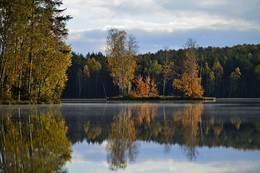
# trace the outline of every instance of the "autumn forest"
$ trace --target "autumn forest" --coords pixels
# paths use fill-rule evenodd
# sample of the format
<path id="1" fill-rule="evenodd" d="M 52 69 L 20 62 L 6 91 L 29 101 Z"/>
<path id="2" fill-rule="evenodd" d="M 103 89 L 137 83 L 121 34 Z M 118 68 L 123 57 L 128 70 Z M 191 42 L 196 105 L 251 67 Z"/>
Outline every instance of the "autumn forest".
<path id="1" fill-rule="evenodd" d="M 211 97 L 260 97 L 260 45 L 239 45 L 231 47 L 200 47 L 194 39 L 188 38 L 182 49 L 173 50 L 166 47 L 154 53 L 138 54 L 138 39 L 124 30 L 113 28 L 109 30 L 106 40 L 106 53 L 90 53 L 84 55 L 73 52 L 66 42 L 68 31 L 65 24 L 72 17 L 61 14 L 65 9 L 60 8 L 62 2 L 57 0 L 23 1 L 11 0 L 9 1 L 1 1 L 0 22 L 0 101 L 27 101 L 31 103 L 48 102 L 58 102 L 60 98 L 105 98 L 116 96 L 151 98 L 161 96 L 183 96 L 192 98 Z"/>
<path id="2" fill-rule="evenodd" d="M 193 84 L 193 88 L 202 86 L 203 90 L 197 90 L 203 92 L 203 96 L 218 97 L 260 97 L 260 67 L 260 44 L 256 45 L 239 45 L 232 47 L 226 47 L 222 48 L 214 47 L 207 47 L 185 48 L 177 50 L 162 49 L 154 53 L 141 54 L 134 56 L 135 64 L 135 73 L 132 78 L 128 77 L 127 79 L 132 79 L 131 87 L 134 88 L 133 91 L 141 96 L 170 95 L 182 95 L 191 91 L 178 87 L 185 76 L 188 77 L 190 73 L 197 81 L 196 85 Z M 98 97 L 101 98 L 119 95 L 120 91 L 118 85 L 114 85 L 114 79 L 110 74 L 110 68 L 108 62 L 109 58 L 105 55 L 98 53 L 91 53 L 84 55 L 73 53 L 72 60 L 72 66 L 69 67 L 68 72 L 69 79 L 66 87 L 63 93 L 63 97 L 70 98 L 94 98 Z M 184 72 L 189 67 L 191 61 L 187 60 L 187 55 L 192 53 L 194 53 L 195 60 L 193 73 L 189 72 Z M 88 70 L 86 76 L 86 67 Z M 137 87 L 142 85 L 145 87 Z"/>
<path id="3" fill-rule="evenodd" d="M 242 173 L 259 172 L 260 168 L 260 61 L 259 9 L 260 1 L 248 2 L 238 1 L 221 1 L 145 0 L 147 1 L 111 0 L 0 0 L 0 173 L 51 172 L 67 173 L 72 172 L 169 172 L 238 172 Z"/>

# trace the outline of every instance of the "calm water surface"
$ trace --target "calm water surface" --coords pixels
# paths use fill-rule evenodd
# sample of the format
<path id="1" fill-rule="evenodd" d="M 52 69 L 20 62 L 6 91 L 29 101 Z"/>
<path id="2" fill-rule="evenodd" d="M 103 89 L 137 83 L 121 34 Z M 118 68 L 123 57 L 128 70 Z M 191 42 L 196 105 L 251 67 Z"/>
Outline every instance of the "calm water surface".
<path id="1" fill-rule="evenodd" d="M 188 103 L 184 102 L 162 103 L 92 103 L 52 105 L 31 105 L 0 106 L 0 172 L 67 172 L 71 173 L 92 172 L 119 172 L 166 173 L 171 172 L 186 173 L 220 173 L 258 173 L 260 169 L 260 100 L 224 100 L 214 103 Z"/>

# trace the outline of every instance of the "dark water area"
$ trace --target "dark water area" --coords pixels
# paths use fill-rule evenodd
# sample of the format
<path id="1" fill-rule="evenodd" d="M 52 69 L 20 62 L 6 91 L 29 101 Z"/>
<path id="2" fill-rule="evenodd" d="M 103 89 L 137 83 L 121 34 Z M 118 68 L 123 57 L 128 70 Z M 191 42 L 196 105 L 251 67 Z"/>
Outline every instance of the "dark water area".
<path id="1" fill-rule="evenodd" d="M 229 173 L 233 172 L 248 173 L 258 173 L 260 169 L 260 99 L 218 99 L 217 102 L 152 102 L 148 103 L 140 102 L 123 103 L 115 102 L 75 103 L 65 103 L 61 105 L 0 105 L 0 172 L 67 172 L 71 173 L 86 172 L 124 172 L 161 173 L 176 172 L 181 173 L 192 172 L 207 173 L 214 172 Z"/>

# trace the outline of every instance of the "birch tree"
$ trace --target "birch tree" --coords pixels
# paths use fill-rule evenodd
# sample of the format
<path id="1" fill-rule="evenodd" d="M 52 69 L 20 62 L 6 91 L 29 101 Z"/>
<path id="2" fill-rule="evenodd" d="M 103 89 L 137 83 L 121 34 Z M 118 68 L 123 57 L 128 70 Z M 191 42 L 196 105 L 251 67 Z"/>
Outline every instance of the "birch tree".
<path id="1" fill-rule="evenodd" d="M 136 67 L 136 61 L 134 57 L 137 51 L 137 44 L 134 37 L 130 36 L 128 37 L 127 33 L 123 30 L 114 29 L 110 29 L 108 33 L 107 40 L 107 47 L 108 65 L 110 70 L 110 74 L 113 79 L 114 84 L 118 86 L 119 88 L 120 95 L 124 96 L 130 93 L 131 92 L 132 84 Z"/>

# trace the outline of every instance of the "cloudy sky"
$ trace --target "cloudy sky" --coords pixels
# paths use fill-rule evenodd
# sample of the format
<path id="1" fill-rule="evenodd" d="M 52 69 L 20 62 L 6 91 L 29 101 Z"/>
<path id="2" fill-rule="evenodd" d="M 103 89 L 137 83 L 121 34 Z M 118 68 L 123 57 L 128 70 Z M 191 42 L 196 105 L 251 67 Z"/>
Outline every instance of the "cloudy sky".
<path id="1" fill-rule="evenodd" d="M 227 46 L 231 46 L 239 44 L 260 44 L 260 0 L 167 0 L 63 0 L 64 5 L 67 9 L 65 13 L 74 17 L 68 23 L 69 34 L 67 43 L 71 45 L 74 52 L 85 54 L 88 52 L 100 52 L 105 53 L 106 43 L 106 38 L 109 28 L 125 29 L 127 33 L 135 36 L 138 42 L 139 49 L 139 53 L 155 52 L 166 47 L 173 49 L 177 49 L 182 48 L 185 42 L 188 38 L 192 38 L 196 40 L 199 45 L 203 47 L 214 46 L 222 47 Z"/>

